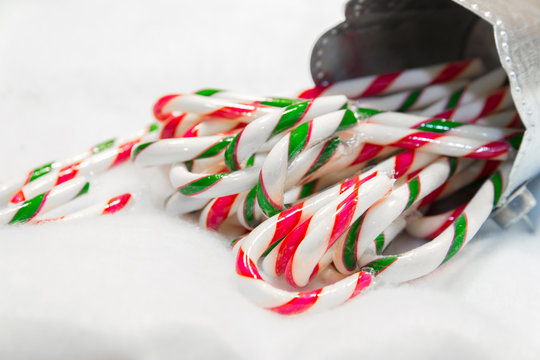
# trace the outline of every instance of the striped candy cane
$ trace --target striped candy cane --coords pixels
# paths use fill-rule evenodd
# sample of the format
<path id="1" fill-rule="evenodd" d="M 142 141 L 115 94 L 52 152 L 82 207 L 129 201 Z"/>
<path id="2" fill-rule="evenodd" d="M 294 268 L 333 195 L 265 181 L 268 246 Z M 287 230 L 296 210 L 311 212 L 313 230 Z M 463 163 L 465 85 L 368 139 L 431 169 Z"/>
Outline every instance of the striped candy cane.
<path id="1" fill-rule="evenodd" d="M 48 218 L 38 217 L 33 220 L 32 223 L 38 224 L 54 222 L 75 220 L 77 219 L 88 218 L 97 216 L 110 215 L 114 214 L 126 208 L 133 203 L 133 198 L 130 193 L 126 193 L 110 198 L 104 203 L 100 202 L 80 210 L 67 215 L 54 218 Z"/>
<path id="2" fill-rule="evenodd" d="M 467 80 L 457 80 L 450 82 L 432 85 L 409 91 L 405 91 L 393 94 L 375 97 L 365 97 L 358 100 L 354 104 L 359 107 L 390 111 L 396 111 L 403 112 L 421 109 L 438 101 L 466 87 Z"/>
<path id="3" fill-rule="evenodd" d="M 232 170 L 236 170 L 245 167 L 245 162 L 266 143 L 274 136 L 292 128 L 297 125 L 308 121 L 318 116 L 341 109 L 347 106 L 347 99 L 343 96 L 331 96 L 315 99 L 309 102 L 303 102 L 288 106 L 283 111 L 263 116 L 250 123 L 235 137 L 225 153 L 227 167 Z"/>
<path id="4" fill-rule="evenodd" d="M 359 259 L 359 265 L 363 268 L 374 272 L 381 281 L 388 282 L 400 282 L 412 280 L 425 275 L 431 272 L 441 265 L 445 263 L 459 252 L 477 232 L 490 214 L 494 206 L 496 206 L 507 180 L 507 175 L 510 169 L 511 164 L 506 164 L 485 182 L 465 207 L 460 215 L 439 235 L 428 243 L 417 248 L 398 255 L 386 256 L 380 256 L 366 253 Z"/>
<path id="5" fill-rule="evenodd" d="M 0 224 L 10 224 L 25 223 L 35 218 L 38 214 L 46 212 L 75 198 L 87 193 L 89 189 L 89 184 L 84 177 L 77 177 L 51 189 L 51 190 L 38 195 L 28 200 L 15 204 L 10 205 L 0 210 Z"/>
<path id="6" fill-rule="evenodd" d="M 330 203 L 296 228 L 280 242 L 276 264 L 276 274 L 285 273 L 288 283 L 296 287 L 303 287 L 307 285 L 313 273 L 317 271 L 317 266 L 323 256 L 345 230 L 375 202 L 391 191 L 391 180 L 386 176 L 375 172 L 371 176 L 364 178 L 354 192 L 344 197 L 339 197 Z"/>
<path id="7" fill-rule="evenodd" d="M 205 88 L 194 93 L 198 95 L 216 97 L 225 100 L 237 103 L 251 103 L 259 105 L 269 106 L 276 107 L 286 107 L 295 103 L 302 101 L 302 99 L 287 98 L 279 97 L 271 97 L 242 93 L 237 92 L 228 90 Z"/>
<path id="8" fill-rule="evenodd" d="M 368 210 L 363 217 L 356 221 L 347 232 L 339 240 L 334 256 L 334 264 L 339 272 L 348 273 L 355 270 L 357 260 L 375 238 L 406 210 L 437 188 L 453 174 L 459 164 L 457 160 L 449 158 L 441 158 L 420 171 L 416 176 L 399 186 L 386 198 Z"/>
<path id="9" fill-rule="evenodd" d="M 513 139 L 517 140 L 521 138 L 523 131 L 519 129 L 504 129 L 499 127 L 475 125 L 442 119 L 432 118 L 394 112 L 379 112 L 369 109 L 358 109 L 357 113 L 359 117 L 363 118 L 367 117 L 368 122 L 376 123 L 390 126 L 406 128 L 457 136 L 488 141 L 495 141 L 505 139 Z"/>
<path id="10" fill-rule="evenodd" d="M 467 104 L 450 109 L 434 115 L 434 117 L 447 119 L 452 121 L 474 123 L 479 119 L 496 113 L 505 110 L 511 109 L 514 105 L 510 90 L 508 86 L 507 86 L 497 91 L 489 94 L 485 97 Z"/>
<path id="11" fill-rule="evenodd" d="M 98 144 L 86 151 L 63 161 L 52 162 L 36 168 L 30 171 L 27 176 L 17 178 L 12 181 L 5 184 L 0 187 L 0 199 L 5 198 L 11 193 L 10 203 L 17 203 L 23 202 L 27 199 L 34 197 L 77 176 L 87 176 L 95 174 L 125 162 L 129 157 L 132 147 L 141 140 L 144 136 L 157 130 L 157 126 L 151 125 L 139 131 L 125 137 L 121 137 L 108 140 Z"/>
<path id="12" fill-rule="evenodd" d="M 371 144 L 392 146 L 407 149 L 416 149 L 441 155 L 456 157 L 463 157 L 477 159 L 492 159 L 503 160 L 507 158 L 511 149 L 511 144 L 514 143 L 513 139 L 494 141 L 479 140 L 475 139 L 454 136 L 443 133 L 430 132 L 413 129 L 401 128 L 373 123 L 362 122 L 353 129 L 357 135 L 359 139 Z M 516 136 L 517 139 L 521 138 L 521 134 Z"/>
<path id="13" fill-rule="evenodd" d="M 406 90 L 424 87 L 428 85 L 446 82 L 459 79 L 477 76 L 483 72 L 483 66 L 478 59 L 464 61 L 406 70 L 398 72 L 380 75 L 373 75 L 342 81 L 326 86 L 318 86 L 301 92 L 298 97 L 303 98 L 314 98 L 320 96 L 341 94 L 353 99 Z"/>
<path id="14" fill-rule="evenodd" d="M 506 73 L 501 67 L 472 81 L 464 88 L 450 94 L 446 97 L 441 99 L 424 110 L 420 111 L 420 113 L 426 116 L 433 116 L 454 108 L 476 101 L 481 100 L 488 94 L 492 93 L 499 89 L 507 80 Z"/>
<path id="15" fill-rule="evenodd" d="M 266 215 L 271 216 L 275 214 L 283 208 L 283 196 L 288 164 L 303 150 L 321 142 L 336 133 L 347 129 L 355 125 L 358 122 L 351 110 L 342 110 L 320 116 L 301 125 L 283 137 L 269 153 L 262 166 L 257 187 L 257 200 L 260 207 Z"/>

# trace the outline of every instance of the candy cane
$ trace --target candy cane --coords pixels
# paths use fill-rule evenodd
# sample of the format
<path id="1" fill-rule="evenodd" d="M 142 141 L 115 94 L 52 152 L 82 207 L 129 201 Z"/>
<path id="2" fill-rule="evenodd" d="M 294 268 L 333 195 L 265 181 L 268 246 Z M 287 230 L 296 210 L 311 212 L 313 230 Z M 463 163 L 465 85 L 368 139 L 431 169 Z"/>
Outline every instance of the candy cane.
<path id="1" fill-rule="evenodd" d="M 34 197 L 79 175 L 86 176 L 94 174 L 120 164 L 129 159 L 129 155 L 132 147 L 148 134 L 153 133 L 157 130 L 157 126 L 153 124 L 128 136 L 111 139 L 95 145 L 86 151 L 63 161 L 54 161 L 31 170 L 25 177 L 19 177 L 0 186 L 0 199 L 6 199 L 10 196 L 10 202 L 15 204 Z"/>
<path id="2" fill-rule="evenodd" d="M 462 89 L 453 93 L 419 112 L 423 115 L 428 116 L 433 116 L 454 108 L 479 100 L 481 100 L 488 94 L 492 93 L 504 84 L 507 79 L 505 71 L 501 68 L 499 68 L 474 80 Z"/>
<path id="3" fill-rule="evenodd" d="M 502 191 L 506 185 L 507 175 L 510 169 L 510 163 L 505 165 L 484 183 L 465 207 L 460 215 L 439 235 L 428 243 L 417 248 L 398 255 L 386 256 L 380 256 L 366 253 L 359 259 L 359 265 L 364 269 L 371 269 L 382 282 L 399 282 L 408 281 L 428 274 L 457 254 L 468 242 L 473 237 L 490 214 L 493 208 L 498 202 Z"/>
<path id="4" fill-rule="evenodd" d="M 207 198 L 199 198 L 189 197 L 182 194 L 177 191 L 172 192 L 165 200 L 164 204 L 166 212 L 172 215 L 179 215 L 188 213 L 202 209 L 211 200 Z"/>
<path id="5" fill-rule="evenodd" d="M 302 99 L 287 98 L 279 97 L 269 97 L 250 94 L 234 92 L 234 91 L 219 89 L 212 89 L 208 88 L 206 89 L 202 89 L 194 93 L 198 95 L 216 97 L 225 100 L 237 103 L 252 103 L 260 105 L 270 106 L 275 107 L 286 107 L 295 103 L 302 101 Z"/>
<path id="6" fill-rule="evenodd" d="M 342 110 L 320 116 L 301 125 L 283 137 L 269 153 L 262 166 L 257 187 L 257 200 L 259 205 L 265 214 L 269 216 L 273 215 L 283 208 L 283 195 L 288 165 L 301 151 L 322 141 L 336 133 L 344 130 L 356 124 L 357 120 L 351 110 Z"/>
<path id="7" fill-rule="evenodd" d="M 388 111 L 410 111 L 423 108 L 465 87 L 468 80 L 457 80 L 445 83 L 431 85 L 423 88 L 377 97 L 365 97 L 360 99 L 355 102 L 356 107 L 369 108 Z"/>
<path id="8" fill-rule="evenodd" d="M 136 165 L 144 167 L 170 164 L 176 162 L 183 162 L 191 160 L 213 157 L 221 153 L 233 140 L 233 136 L 208 136 L 183 138 L 165 139 L 140 143 L 133 147 L 131 154 L 131 159 Z"/>
<path id="9" fill-rule="evenodd" d="M 458 157 L 464 157 L 478 159 L 493 159 L 502 160 L 508 157 L 513 139 L 494 141 L 487 141 L 449 135 L 442 133 L 429 132 L 383 125 L 380 124 L 361 122 L 353 129 L 360 140 L 369 143 L 379 145 L 385 145 L 408 149 L 417 149 L 424 151 L 447 156 Z M 522 135 L 516 135 L 517 143 Z"/>
<path id="10" fill-rule="evenodd" d="M 422 216 L 411 218 L 407 224 L 407 232 L 411 235 L 417 237 L 431 240 L 437 237 L 461 215 L 466 205 L 462 205 L 438 215 L 426 216 Z"/>
<path id="11" fill-rule="evenodd" d="M 279 247 L 279 255 L 276 264 L 276 271 L 278 275 L 284 272 L 287 280 L 292 286 L 301 287 L 307 285 L 320 260 L 326 252 L 346 229 L 374 203 L 390 191 L 392 183 L 388 177 L 375 172 L 372 177 L 363 178 L 363 183 L 359 184 L 358 189 L 344 198 L 338 198 L 317 212 L 312 218 L 305 221 L 284 238 Z"/>
<path id="12" fill-rule="evenodd" d="M 97 216 L 110 215 L 114 214 L 126 208 L 133 203 L 133 198 L 131 194 L 127 193 L 110 198 L 104 203 L 97 203 L 85 208 L 67 215 L 54 218 L 35 218 L 32 223 L 38 224 L 62 221 L 68 221 L 77 219 L 88 218 Z"/>
<path id="13" fill-rule="evenodd" d="M 473 123 L 480 118 L 488 116 L 497 112 L 510 109 L 514 106 L 513 100 L 508 86 L 502 89 L 492 93 L 481 99 L 451 109 L 434 115 L 434 117 L 447 119 L 452 121 Z"/>
<path id="14" fill-rule="evenodd" d="M 341 94 L 353 99 L 406 90 L 410 89 L 421 88 L 431 84 L 441 83 L 464 78 L 468 78 L 476 76 L 483 72 L 483 66 L 478 59 L 464 61 L 431 66 L 427 67 L 405 70 L 398 72 L 381 75 L 373 75 L 342 81 L 325 86 L 318 86 L 301 92 L 298 97 L 303 98 L 314 98 L 320 96 Z"/>
<path id="15" fill-rule="evenodd" d="M 8 224 L 25 223 L 35 218 L 38 214 L 47 212 L 53 208 L 63 204 L 88 192 L 89 184 L 84 177 L 77 177 L 51 189 L 51 190 L 38 195 L 26 201 L 10 205 L 0 210 L 0 224 Z"/>
<path id="16" fill-rule="evenodd" d="M 431 132 L 442 133 L 475 139 L 490 141 L 495 141 L 503 139 L 507 139 L 518 138 L 518 135 L 522 135 L 524 131 L 517 129 L 504 129 L 499 127 L 489 126 L 475 125 L 442 119 L 419 116 L 408 114 L 393 112 L 379 112 L 369 109 L 358 109 L 357 114 L 361 117 L 368 117 L 367 121 L 380 124 L 398 127 L 414 129 Z"/>
<path id="17" fill-rule="evenodd" d="M 437 188 L 449 178 L 456 169 L 459 163 L 455 159 L 441 158 L 428 166 L 407 182 L 399 186 L 386 198 L 369 209 L 362 218 L 356 221 L 351 227 L 339 240 L 334 256 L 334 263 L 338 271 L 346 273 L 356 270 L 356 262 L 359 257 L 376 237 L 407 209 Z"/>

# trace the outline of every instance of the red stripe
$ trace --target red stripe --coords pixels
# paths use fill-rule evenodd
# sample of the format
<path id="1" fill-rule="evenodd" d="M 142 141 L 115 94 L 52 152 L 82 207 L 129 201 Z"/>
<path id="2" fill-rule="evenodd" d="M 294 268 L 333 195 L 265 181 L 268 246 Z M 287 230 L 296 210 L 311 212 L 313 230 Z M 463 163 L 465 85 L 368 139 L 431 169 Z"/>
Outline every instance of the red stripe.
<path id="1" fill-rule="evenodd" d="M 415 151 L 406 151 L 406 152 L 399 154 L 395 157 L 394 172 L 394 178 L 398 178 L 408 171 L 414 160 L 415 155 Z"/>
<path id="2" fill-rule="evenodd" d="M 486 161 L 480 173 L 477 177 L 477 179 L 481 179 L 489 176 L 494 173 L 499 166 L 501 162 L 502 161 L 493 160 L 490 160 Z"/>
<path id="3" fill-rule="evenodd" d="M 57 180 L 55 185 L 59 185 L 74 178 L 78 173 L 81 162 L 80 161 L 69 165 L 59 170 Z"/>
<path id="4" fill-rule="evenodd" d="M 174 138 L 177 128 L 179 125 L 181 121 L 187 114 L 184 113 L 179 116 L 170 118 L 171 119 L 167 121 L 163 127 L 161 131 L 160 137 L 161 139 Z"/>
<path id="5" fill-rule="evenodd" d="M 455 106 L 454 108 L 450 109 L 436 115 L 432 118 L 427 120 L 428 121 L 430 121 L 434 119 L 440 119 L 451 120 L 456 110 Z M 419 127 L 422 124 L 418 124 Z"/>
<path id="6" fill-rule="evenodd" d="M 344 232 L 351 222 L 358 203 L 358 193 L 354 191 L 344 199 L 338 206 L 336 210 L 336 214 L 335 219 L 330 238 L 328 243 L 327 248 L 330 248 L 341 234 Z"/>
<path id="7" fill-rule="evenodd" d="M 163 113 L 163 109 L 170 101 L 171 100 L 176 97 L 177 97 L 182 95 L 177 94 L 174 94 L 170 95 L 166 95 L 160 98 L 155 104 L 153 108 L 153 113 L 155 117 L 157 120 L 162 122 L 168 119 L 169 118 L 171 113 Z"/>
<path id="8" fill-rule="evenodd" d="M 433 140 L 446 135 L 442 134 L 425 132 L 420 131 L 408 135 L 397 141 L 393 143 L 389 144 L 389 146 L 392 146 L 409 149 L 416 149 L 424 145 L 432 142 Z"/>
<path id="9" fill-rule="evenodd" d="M 371 284 L 372 280 L 372 276 L 369 273 L 362 271 L 357 274 L 358 276 L 357 282 L 354 290 L 349 299 L 351 299 L 356 296 L 364 289 Z"/>
<path id="10" fill-rule="evenodd" d="M 510 146 L 507 142 L 503 141 L 495 141 L 484 145 L 478 148 L 471 153 L 466 155 L 466 157 L 476 159 L 491 159 L 496 158 L 507 153 L 508 153 Z"/>
<path id="11" fill-rule="evenodd" d="M 460 62 L 451 63 L 444 67 L 440 73 L 432 80 L 430 84 L 434 84 L 438 83 L 447 82 L 452 80 L 459 76 L 463 72 L 467 69 L 474 60 L 468 60 Z"/>
<path id="12" fill-rule="evenodd" d="M 319 97 L 322 93 L 322 92 L 328 88 L 328 86 L 316 86 L 316 87 L 309 89 L 306 90 L 299 94 L 298 97 L 300 99 L 311 99 Z"/>
<path id="13" fill-rule="evenodd" d="M 432 233 L 426 236 L 425 238 L 428 239 L 434 239 L 450 226 L 461 214 L 465 208 L 467 204 L 464 204 L 455 209 L 447 218 L 443 224 L 437 229 Z"/>
<path id="14" fill-rule="evenodd" d="M 23 192 L 21 188 L 15 195 L 14 195 L 10 201 L 11 203 L 16 204 L 22 202 L 23 202 L 26 200 Z"/>
<path id="15" fill-rule="evenodd" d="M 352 178 L 347 180 L 340 185 L 340 194 L 344 192 L 353 186 L 359 184 L 359 178 L 360 177 L 356 176 Z"/>
<path id="16" fill-rule="evenodd" d="M 213 203 L 208 213 L 207 218 L 206 224 L 207 228 L 217 231 L 222 223 L 227 219 L 233 205 L 235 201 L 239 194 L 227 195 L 229 196 L 218 197 Z"/>
<path id="17" fill-rule="evenodd" d="M 473 119 L 474 120 L 484 117 L 494 112 L 500 105 L 504 99 L 507 94 L 508 90 L 509 89 L 504 89 L 491 95 L 487 97 L 485 101 L 484 106 L 480 114 Z"/>
<path id="18" fill-rule="evenodd" d="M 521 127 L 522 125 L 521 119 L 518 113 L 516 112 L 515 116 L 513 117 L 511 123 L 506 127 L 511 128 Z"/>
<path id="19" fill-rule="evenodd" d="M 111 168 L 124 162 L 130 158 L 132 147 L 140 141 L 140 139 L 138 139 L 126 143 L 119 146 L 117 155 L 113 162 L 109 167 L 110 168 Z"/>
<path id="20" fill-rule="evenodd" d="M 269 244 L 271 245 L 285 236 L 292 230 L 297 226 L 301 219 L 302 211 L 304 205 L 304 201 L 282 212 L 278 215 L 278 219 L 276 223 L 275 228 L 274 234 Z"/>
<path id="21" fill-rule="evenodd" d="M 280 275 L 284 273 L 286 269 L 288 263 L 291 258 L 299 245 L 304 238 L 307 232 L 310 223 L 313 218 L 309 218 L 293 230 L 285 237 L 280 245 L 276 261 L 275 269 L 277 274 Z"/>
<path id="22" fill-rule="evenodd" d="M 108 201 L 102 212 L 102 215 L 108 215 L 113 214 L 122 209 L 125 207 L 131 198 L 131 194 L 127 193 L 112 198 Z"/>
<path id="23" fill-rule="evenodd" d="M 378 155 L 383 149 L 384 147 L 380 145 L 365 143 L 362 147 L 361 151 L 360 152 L 356 158 L 350 165 L 354 165 L 371 159 Z"/>
<path id="24" fill-rule="evenodd" d="M 262 278 L 259 273 L 254 263 L 244 252 L 242 248 L 240 248 L 237 256 L 236 267 L 236 271 L 239 275 L 255 279 L 262 280 Z"/>
<path id="25" fill-rule="evenodd" d="M 216 117 L 222 119 L 226 119 L 233 120 L 244 117 L 248 115 L 257 110 L 256 106 L 248 105 L 238 104 L 238 106 L 226 106 L 218 109 L 204 116 L 207 117 Z"/>
<path id="26" fill-rule="evenodd" d="M 363 92 L 355 98 L 372 96 L 377 95 L 385 91 L 395 80 L 397 78 L 403 73 L 401 72 L 396 72 L 394 73 L 384 74 L 376 77 L 364 92 Z"/>
<path id="27" fill-rule="evenodd" d="M 319 294 L 322 292 L 322 288 L 314 290 L 303 292 L 299 292 L 298 295 L 288 302 L 282 305 L 273 307 L 267 309 L 278 313 L 284 315 L 289 315 L 298 314 L 304 312 L 313 306 L 317 302 Z"/>
<path id="28" fill-rule="evenodd" d="M 446 186 L 448 182 L 445 182 L 422 199 L 420 203 L 418 208 L 420 208 L 433 202 L 438 198 Z"/>

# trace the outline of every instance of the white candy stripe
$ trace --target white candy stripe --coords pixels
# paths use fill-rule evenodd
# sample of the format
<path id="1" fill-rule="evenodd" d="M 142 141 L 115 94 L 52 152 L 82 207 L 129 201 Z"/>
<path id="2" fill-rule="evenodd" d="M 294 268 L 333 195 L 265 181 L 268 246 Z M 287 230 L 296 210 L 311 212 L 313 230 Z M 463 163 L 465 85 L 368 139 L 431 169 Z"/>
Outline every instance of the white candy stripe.
<path id="1" fill-rule="evenodd" d="M 188 213 L 202 209 L 211 199 L 203 198 L 189 197 L 182 194 L 175 190 L 165 201 L 165 208 L 166 212 L 172 215 L 179 215 Z"/>

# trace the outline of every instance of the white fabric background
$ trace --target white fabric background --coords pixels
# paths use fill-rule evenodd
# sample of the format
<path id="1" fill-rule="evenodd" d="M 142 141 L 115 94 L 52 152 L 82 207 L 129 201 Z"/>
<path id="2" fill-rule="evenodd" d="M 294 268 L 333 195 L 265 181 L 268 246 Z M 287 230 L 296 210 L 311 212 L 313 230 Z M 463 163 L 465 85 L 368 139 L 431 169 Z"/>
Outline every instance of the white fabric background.
<path id="1" fill-rule="evenodd" d="M 158 179 L 151 182 L 151 173 L 127 165 L 97 179 L 87 200 L 132 190 L 139 198 L 132 210 L 112 217 L 38 226 L 0 228 L 0 359 L 139 359 L 240 358 L 245 359 L 346 358 L 386 359 L 391 357 L 424 359 L 487 358 L 533 358 L 539 356 L 540 310 L 540 244 L 536 236 L 529 234 L 522 225 L 503 232 L 490 222 L 456 258 L 427 277 L 401 286 L 377 287 L 334 311 L 286 318 L 259 309 L 239 294 L 234 282 L 232 256 L 223 237 L 200 230 L 196 223 L 164 215 L 159 204 L 168 187 Z M 310 85 L 309 60 L 311 47 L 320 34 L 343 18 L 344 0 L 202 1 L 60 1 L 1 0 L 0 7 L 0 153 L 2 157 L 0 179 L 22 173 L 36 165 L 76 153 L 100 141 L 143 127 L 152 120 L 150 108 L 159 95 L 172 92 L 188 92 L 208 86 L 272 94 L 294 91 Z M 534 223 L 540 223 L 539 209 L 530 214 Z M 533 191 L 540 195 L 540 181 L 532 183 Z"/>

